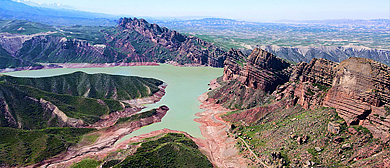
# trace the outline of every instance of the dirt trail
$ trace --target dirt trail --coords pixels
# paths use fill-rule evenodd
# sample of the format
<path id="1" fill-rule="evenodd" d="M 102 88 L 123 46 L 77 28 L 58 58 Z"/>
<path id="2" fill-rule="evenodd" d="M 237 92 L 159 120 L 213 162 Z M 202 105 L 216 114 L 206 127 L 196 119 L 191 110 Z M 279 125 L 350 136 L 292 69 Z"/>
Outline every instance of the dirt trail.
<path id="1" fill-rule="evenodd" d="M 229 128 L 228 124 L 220 118 L 220 114 L 224 114 L 230 110 L 224 108 L 219 105 L 215 104 L 208 99 L 207 92 L 198 97 L 198 100 L 202 103 L 200 106 L 201 109 L 206 110 L 204 112 L 195 114 L 200 118 L 194 120 L 202 125 L 198 128 L 200 128 L 201 132 L 205 139 L 195 139 L 196 144 L 197 143 L 201 150 L 205 152 L 213 164 L 218 167 L 247 167 L 248 160 L 239 155 L 237 150 L 235 146 L 237 140 L 228 136 L 227 132 Z M 215 79 L 210 83 L 210 88 L 214 89 L 219 86 Z"/>

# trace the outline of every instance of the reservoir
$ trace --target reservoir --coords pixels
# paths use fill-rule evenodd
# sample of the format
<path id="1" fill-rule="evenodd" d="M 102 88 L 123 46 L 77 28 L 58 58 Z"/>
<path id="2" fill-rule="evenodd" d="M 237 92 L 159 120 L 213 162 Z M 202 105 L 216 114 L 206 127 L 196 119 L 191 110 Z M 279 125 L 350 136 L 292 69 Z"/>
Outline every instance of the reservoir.
<path id="1" fill-rule="evenodd" d="M 3 74 L 19 77 L 44 77 L 53 76 L 70 73 L 77 71 L 81 71 L 92 74 L 95 73 L 101 73 L 130 76 L 139 76 L 159 79 L 168 84 L 165 95 L 160 101 L 155 104 L 148 105 L 144 111 L 152 108 L 156 108 L 162 105 L 167 105 L 170 109 L 164 117 L 163 117 L 161 122 L 146 126 L 134 132 L 122 139 L 166 128 L 174 130 L 184 131 L 195 137 L 202 137 L 202 136 L 198 127 L 201 125 L 193 120 L 196 118 L 195 114 L 203 111 L 197 107 L 201 104 L 197 99 L 198 96 L 207 91 L 209 81 L 220 76 L 224 73 L 222 68 L 203 67 L 181 67 L 165 64 L 160 64 L 160 66 L 144 66 L 122 67 L 96 68 L 68 69 L 48 69 L 44 70 L 22 71 L 6 73 Z"/>

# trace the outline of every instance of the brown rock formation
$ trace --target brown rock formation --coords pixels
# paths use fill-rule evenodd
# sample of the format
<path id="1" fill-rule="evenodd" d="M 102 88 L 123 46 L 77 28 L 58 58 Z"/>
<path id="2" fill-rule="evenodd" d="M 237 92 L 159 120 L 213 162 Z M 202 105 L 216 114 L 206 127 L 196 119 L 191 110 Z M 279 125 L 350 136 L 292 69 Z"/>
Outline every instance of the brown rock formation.
<path id="1" fill-rule="evenodd" d="M 111 35 L 107 39 L 111 39 L 112 43 L 116 48 L 120 48 L 122 52 L 127 53 L 131 59 L 139 59 L 139 61 L 154 61 L 163 62 L 174 61 L 182 63 L 189 63 L 212 66 L 215 67 L 222 67 L 225 59 L 225 52 L 220 48 L 198 38 L 191 36 L 186 36 L 179 33 L 177 31 L 171 30 L 165 27 L 161 27 L 156 24 L 149 24 L 146 20 L 142 19 L 121 18 L 118 25 L 119 33 Z"/>
<path id="2" fill-rule="evenodd" d="M 223 80 L 230 80 L 238 78 L 245 86 L 255 89 L 260 89 L 267 92 L 268 91 L 272 92 L 276 87 L 278 85 L 287 82 L 288 78 L 282 71 L 291 65 L 290 64 L 281 59 L 278 58 L 272 54 L 265 51 L 261 49 L 255 49 L 247 58 L 242 52 L 232 49 L 227 53 L 227 57 L 224 63 L 224 71 Z M 244 62 L 248 62 L 244 67 Z"/>
<path id="3" fill-rule="evenodd" d="M 323 59 L 314 59 L 307 63 L 303 62 L 299 63 L 293 68 L 292 73 L 290 77 L 290 81 L 294 81 L 298 80 L 301 82 L 307 82 L 316 83 L 328 86 L 331 86 L 335 73 L 335 67 L 337 67 L 338 63 Z"/>
<path id="4" fill-rule="evenodd" d="M 243 100 L 250 100 L 259 95 L 243 94 L 238 94 L 233 90 L 242 87 L 253 89 L 252 94 L 259 91 L 268 92 L 274 92 L 270 95 L 276 99 L 273 101 L 256 101 L 255 105 L 245 106 L 241 106 L 244 110 L 239 113 L 231 114 L 228 120 L 237 121 L 242 121 L 246 123 L 253 123 L 258 119 L 275 109 L 284 107 L 286 108 L 291 107 L 290 103 L 280 103 L 288 100 L 293 104 L 299 104 L 305 108 L 317 108 L 323 106 L 336 108 L 339 115 L 346 121 L 348 125 L 361 125 L 369 129 L 373 134 L 375 138 L 390 139 L 389 131 L 390 129 L 390 114 L 389 110 L 390 102 L 390 67 L 375 61 L 363 58 L 350 58 L 344 61 L 339 64 L 325 59 L 314 59 L 309 63 L 300 63 L 294 66 L 288 68 L 289 64 L 267 52 L 260 49 L 255 49 L 247 59 L 247 64 L 244 66 L 240 66 L 239 60 L 244 57 L 242 53 L 234 50 L 229 51 L 225 64 L 223 80 L 228 81 L 216 93 L 210 94 L 212 99 L 216 99 L 216 103 L 234 104 Z M 263 95 L 263 100 L 268 100 L 267 96 Z"/>
<path id="5" fill-rule="evenodd" d="M 295 98 L 297 104 L 299 104 L 305 108 L 317 107 L 322 104 L 322 98 L 327 90 L 331 87 L 333 79 L 335 75 L 335 68 L 339 64 L 328 60 L 322 59 L 314 59 L 308 63 L 302 62 L 294 66 L 289 69 L 288 72 L 290 76 L 289 82 L 283 85 L 279 86 L 273 94 L 276 98 L 276 100 L 280 100 L 284 98 Z"/>
<path id="6" fill-rule="evenodd" d="M 246 57 L 248 57 L 241 52 L 241 51 L 233 49 L 232 49 L 227 52 L 226 60 L 224 62 L 224 67 L 223 80 L 225 81 L 235 79 L 241 76 L 244 76 L 245 72 L 244 66 L 243 66 L 246 61 Z M 242 80 L 243 79 L 239 80 L 242 81 Z M 242 63 L 241 65 L 239 64 Z"/>
<path id="7" fill-rule="evenodd" d="M 389 135 L 390 124 L 388 114 L 384 107 L 389 104 L 390 88 L 389 78 L 390 80 L 390 67 L 372 60 L 363 58 L 350 58 L 340 63 L 337 69 L 336 75 L 333 81 L 332 87 L 327 94 L 324 101 L 324 106 L 332 107 L 336 108 L 340 116 L 345 119 L 348 125 L 362 125 L 368 128 L 373 134 L 377 139 L 378 137 L 386 139 L 390 138 Z"/>
<path id="8" fill-rule="evenodd" d="M 288 81 L 288 76 L 281 71 L 290 66 L 290 64 L 279 58 L 278 58 L 272 54 L 265 51 L 261 49 L 255 49 L 248 57 L 248 63 L 246 66 L 246 79 L 244 83 L 247 86 L 251 88 L 258 89 L 258 88 L 267 92 L 273 92 L 277 86 L 284 83 Z"/>

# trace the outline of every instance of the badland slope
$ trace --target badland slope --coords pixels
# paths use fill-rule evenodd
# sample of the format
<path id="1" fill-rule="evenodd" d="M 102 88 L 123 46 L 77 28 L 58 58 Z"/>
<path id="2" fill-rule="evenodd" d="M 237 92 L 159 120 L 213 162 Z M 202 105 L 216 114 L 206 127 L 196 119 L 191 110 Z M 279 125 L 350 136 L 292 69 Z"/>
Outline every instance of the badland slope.
<path id="1" fill-rule="evenodd" d="M 338 63 L 324 59 L 313 59 L 308 63 L 302 62 L 295 65 L 290 64 L 270 53 L 261 49 L 256 49 L 248 56 L 232 49 L 229 53 L 225 63 L 224 74 L 218 81 L 222 86 L 208 93 L 209 100 L 233 110 L 222 118 L 231 123 L 231 136 L 242 138 L 251 145 L 252 150 L 257 151 L 265 163 L 276 166 L 288 165 L 293 166 L 313 166 L 313 164 L 326 165 L 373 165 L 372 160 L 378 161 L 378 165 L 386 165 L 387 161 L 380 157 L 385 157 L 389 155 L 388 149 L 390 136 L 389 95 L 389 67 L 376 61 L 365 58 L 350 58 Z M 242 145 L 242 152 L 246 153 L 245 145 Z"/>

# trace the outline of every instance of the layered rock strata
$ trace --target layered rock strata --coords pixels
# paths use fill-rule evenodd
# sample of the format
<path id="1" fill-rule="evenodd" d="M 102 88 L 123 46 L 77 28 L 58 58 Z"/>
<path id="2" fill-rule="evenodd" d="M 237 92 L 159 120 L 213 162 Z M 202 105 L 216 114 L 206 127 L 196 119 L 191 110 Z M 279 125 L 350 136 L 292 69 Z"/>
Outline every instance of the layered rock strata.
<path id="1" fill-rule="evenodd" d="M 237 94 L 229 88 L 242 88 L 253 89 L 252 93 L 262 92 L 262 101 L 258 101 L 252 106 L 241 107 L 241 112 L 229 115 L 228 120 L 245 122 L 247 124 L 255 123 L 259 119 L 279 108 L 288 108 L 298 104 L 305 108 L 332 107 L 336 109 L 339 115 L 346 121 L 348 125 L 361 125 L 369 129 L 375 137 L 384 140 L 389 140 L 390 136 L 389 132 L 390 128 L 390 85 L 389 81 L 390 77 L 390 67 L 379 62 L 364 58 L 350 58 L 339 63 L 323 59 L 314 59 L 308 63 L 303 62 L 291 66 L 287 63 L 264 50 L 256 49 L 245 59 L 236 59 L 246 57 L 240 52 L 233 50 L 229 51 L 225 63 L 223 79 L 225 83 L 220 89 L 211 94 L 211 98 L 216 99 L 216 103 L 234 104 L 243 100 L 252 100 L 260 95 L 248 94 Z M 247 63 L 238 62 L 237 60 L 247 60 Z M 231 109 L 240 109 L 230 105 Z"/>
<path id="2" fill-rule="evenodd" d="M 348 125 L 362 125 L 368 128 L 373 133 L 374 137 L 389 138 L 390 122 L 389 112 L 384 109 L 389 106 L 390 86 L 390 80 L 389 67 L 373 60 L 361 58 L 350 58 L 340 63 L 336 70 L 336 75 L 333 81 L 332 87 L 327 94 L 324 101 L 324 106 L 332 107 L 336 108 L 339 115 L 346 120 Z"/>

